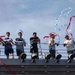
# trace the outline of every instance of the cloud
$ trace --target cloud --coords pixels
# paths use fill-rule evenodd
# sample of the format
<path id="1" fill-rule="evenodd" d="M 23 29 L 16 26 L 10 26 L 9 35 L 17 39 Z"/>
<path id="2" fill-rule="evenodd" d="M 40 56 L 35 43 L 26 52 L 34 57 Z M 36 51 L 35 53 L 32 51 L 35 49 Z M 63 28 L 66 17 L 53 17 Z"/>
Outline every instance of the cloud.
<path id="1" fill-rule="evenodd" d="M 59 27 L 61 31 L 57 30 L 55 30 L 55 22 L 56 18 L 58 18 L 62 10 L 66 8 L 71 7 L 73 9 L 72 12 L 69 13 L 70 17 L 71 16 L 75 15 L 75 6 L 73 1 L 75 0 L 0 0 L 0 35 L 5 35 L 5 34 L 7 31 L 11 32 L 11 37 L 14 39 L 18 36 L 17 32 L 20 28 L 23 32 L 23 36 L 27 43 L 28 41 L 29 43 L 29 39 L 32 35 L 32 34 L 34 31 L 37 32 L 37 33 L 41 40 L 41 42 L 43 42 L 47 41 L 42 38 L 46 35 L 49 35 L 50 32 L 55 32 L 59 34 L 61 38 L 60 37 L 61 44 L 63 43 L 65 39 L 64 40 L 65 32 L 65 26 L 63 25 L 67 24 L 68 25 L 69 20 L 66 16 L 62 16 L 59 20 L 58 25 L 58 29 Z M 73 25 L 73 29 L 72 30 L 74 34 L 75 31 L 74 26 L 75 22 L 74 20 L 72 24 Z M 44 48 L 48 48 L 47 45 L 43 45 L 45 46 L 41 46 Z M 59 49 L 64 47 L 59 46 Z M 75 38 L 75 35 L 74 36 Z"/>
<path id="2" fill-rule="evenodd" d="M 73 4 L 75 4 L 75 0 L 68 0 Z"/>
<path id="3" fill-rule="evenodd" d="M 31 37 L 33 32 L 36 31 L 40 37 L 42 39 L 44 35 L 48 35 L 51 30 L 52 32 L 53 27 L 51 26 L 55 24 L 53 24 L 55 22 L 52 20 L 47 19 L 46 17 L 42 18 L 37 18 L 29 17 L 31 18 L 27 17 L 29 18 L 21 18 L 20 20 L 20 18 L 16 21 L 11 22 L 7 22 L 0 24 L 2 25 L 0 29 L 2 34 L 5 34 L 5 32 L 10 31 L 12 35 L 10 36 L 14 38 L 17 37 L 17 30 L 20 29 L 24 31 L 24 35 L 27 41 L 28 40 L 29 41 L 28 37 L 29 39 Z M 50 24 L 51 22 L 52 24 Z M 4 30 L 3 31 L 3 29 L 4 29 Z"/>
<path id="4" fill-rule="evenodd" d="M 19 8 L 26 9 L 28 8 L 28 6 L 24 4 L 20 4 L 19 6 L 21 7 Z"/>
<path id="5" fill-rule="evenodd" d="M 67 7 L 63 7 L 63 5 L 65 6 L 63 2 L 62 4 L 63 0 L 55 1 L 51 0 L 45 1 L 47 0 L 40 0 L 42 1 L 38 0 L 39 1 L 31 0 L 0 0 L 0 28 L 1 32 L 0 33 L 5 34 L 6 31 L 10 31 L 11 33 L 11 37 L 15 38 L 16 36 L 17 38 L 17 31 L 18 29 L 22 29 L 24 31 L 24 35 L 26 39 L 27 40 L 29 41 L 28 37 L 29 38 L 31 37 L 33 32 L 36 31 L 38 33 L 38 37 L 39 35 L 42 40 L 44 35 L 48 35 L 50 31 L 55 31 L 55 19 L 59 16 L 61 11 L 65 8 Z M 64 25 L 67 21 L 68 20 L 64 17 L 63 16 L 60 20 L 60 24 L 58 25 Z M 62 36 L 63 33 L 61 31 L 62 38 L 63 34 Z M 68 7 L 68 3 L 66 6 Z M 62 30 L 64 30 L 63 28 Z"/>

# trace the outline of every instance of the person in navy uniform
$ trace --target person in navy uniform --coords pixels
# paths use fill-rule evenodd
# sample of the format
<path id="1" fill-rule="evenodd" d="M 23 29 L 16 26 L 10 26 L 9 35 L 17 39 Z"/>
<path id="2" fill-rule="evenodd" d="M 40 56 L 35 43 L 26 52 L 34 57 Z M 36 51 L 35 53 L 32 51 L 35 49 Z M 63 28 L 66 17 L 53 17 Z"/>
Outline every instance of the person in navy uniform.
<path id="1" fill-rule="evenodd" d="M 33 32 L 33 35 L 30 39 L 30 53 L 32 54 L 31 57 L 32 59 L 36 59 L 34 58 L 39 59 L 38 52 L 38 43 L 40 43 L 40 41 L 39 37 L 38 37 L 36 32 Z"/>
<path id="2" fill-rule="evenodd" d="M 13 43 L 14 44 L 12 39 L 10 37 L 10 32 L 6 32 L 6 37 L 4 39 L 2 44 L 3 44 L 4 47 L 5 45 L 5 54 L 8 60 L 9 58 L 9 54 L 12 54 L 12 59 L 14 59 L 14 51 L 12 47 Z"/>

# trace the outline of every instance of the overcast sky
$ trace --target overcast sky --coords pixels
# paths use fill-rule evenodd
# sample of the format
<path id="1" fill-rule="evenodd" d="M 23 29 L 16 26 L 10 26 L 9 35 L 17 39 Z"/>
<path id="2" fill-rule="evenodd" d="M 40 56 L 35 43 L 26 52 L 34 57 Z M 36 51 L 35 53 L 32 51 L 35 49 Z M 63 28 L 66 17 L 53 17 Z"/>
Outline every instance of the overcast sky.
<path id="1" fill-rule="evenodd" d="M 48 35 L 51 32 L 55 32 L 59 34 L 59 32 L 62 40 L 62 37 L 65 37 L 61 34 L 64 34 L 66 26 L 64 25 L 68 25 L 69 20 L 70 19 L 65 16 L 62 16 L 59 21 L 60 22 L 59 29 L 60 27 L 60 32 L 59 30 L 55 30 L 55 22 L 56 18 L 60 15 L 61 11 L 63 11 L 65 9 L 70 7 L 71 9 L 72 7 L 72 11 L 68 14 L 69 17 L 75 15 L 75 0 L 0 0 L 0 35 L 5 35 L 6 32 L 9 31 L 11 32 L 11 36 L 12 38 L 16 38 L 17 36 L 17 32 L 20 28 L 22 30 L 24 34 L 24 39 L 25 37 L 26 41 L 28 41 L 30 37 L 31 37 L 33 32 L 35 31 L 39 34 L 38 35 L 41 39 L 42 40 L 44 35 Z M 72 20 L 74 20 L 73 22 L 71 32 L 73 29 L 73 33 L 74 32 L 73 28 L 75 27 L 74 24 L 75 19 Z"/>

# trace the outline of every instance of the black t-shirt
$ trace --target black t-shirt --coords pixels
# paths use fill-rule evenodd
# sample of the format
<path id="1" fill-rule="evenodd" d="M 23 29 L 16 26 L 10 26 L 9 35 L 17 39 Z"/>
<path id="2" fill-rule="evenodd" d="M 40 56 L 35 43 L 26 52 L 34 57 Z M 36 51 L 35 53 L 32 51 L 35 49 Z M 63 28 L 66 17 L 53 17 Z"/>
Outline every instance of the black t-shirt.
<path id="1" fill-rule="evenodd" d="M 39 51 L 38 50 L 37 42 L 33 43 L 35 42 L 30 42 L 31 46 L 29 47 L 35 51 Z M 33 38 L 35 37 L 31 37 L 30 40 L 30 41 L 33 40 L 39 40 L 39 38 L 37 37 Z"/>

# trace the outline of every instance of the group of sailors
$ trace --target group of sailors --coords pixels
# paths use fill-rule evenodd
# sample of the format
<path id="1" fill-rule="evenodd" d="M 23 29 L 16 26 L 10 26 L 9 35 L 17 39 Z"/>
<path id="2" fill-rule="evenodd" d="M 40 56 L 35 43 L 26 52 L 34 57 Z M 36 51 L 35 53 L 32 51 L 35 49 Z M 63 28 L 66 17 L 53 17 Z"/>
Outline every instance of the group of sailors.
<path id="1" fill-rule="evenodd" d="M 18 36 L 15 40 L 14 42 L 10 37 L 10 32 L 6 32 L 6 37 L 4 39 L 0 39 L 0 44 L 1 44 L 5 47 L 5 51 L 4 52 L 6 56 L 7 59 L 9 59 L 9 54 L 12 54 L 12 58 L 14 59 L 14 51 L 12 46 L 15 45 L 16 45 L 16 53 L 19 59 L 21 58 L 22 60 L 23 58 L 22 62 L 26 61 L 24 60 L 26 57 L 26 53 L 24 51 L 24 46 L 26 46 L 26 43 L 23 37 L 21 36 L 23 35 L 22 32 L 18 32 Z M 62 55 L 60 54 L 59 53 L 56 57 L 56 46 L 59 46 L 59 44 L 55 42 L 55 37 L 52 33 L 52 35 L 50 35 L 50 37 L 48 45 L 49 49 L 49 55 L 48 53 L 45 57 L 45 61 L 46 63 L 49 62 L 49 59 L 53 59 L 56 61 L 54 62 L 59 62 L 60 58 L 61 60 Z M 40 38 L 38 37 L 36 32 L 33 32 L 32 37 L 30 39 L 30 50 L 32 62 L 35 62 L 35 59 L 39 59 L 38 42 L 40 45 Z M 67 48 L 68 58 L 68 62 L 70 63 L 73 59 L 75 56 L 75 41 L 67 35 L 65 37 L 65 43 L 64 41 L 63 46 Z"/>

